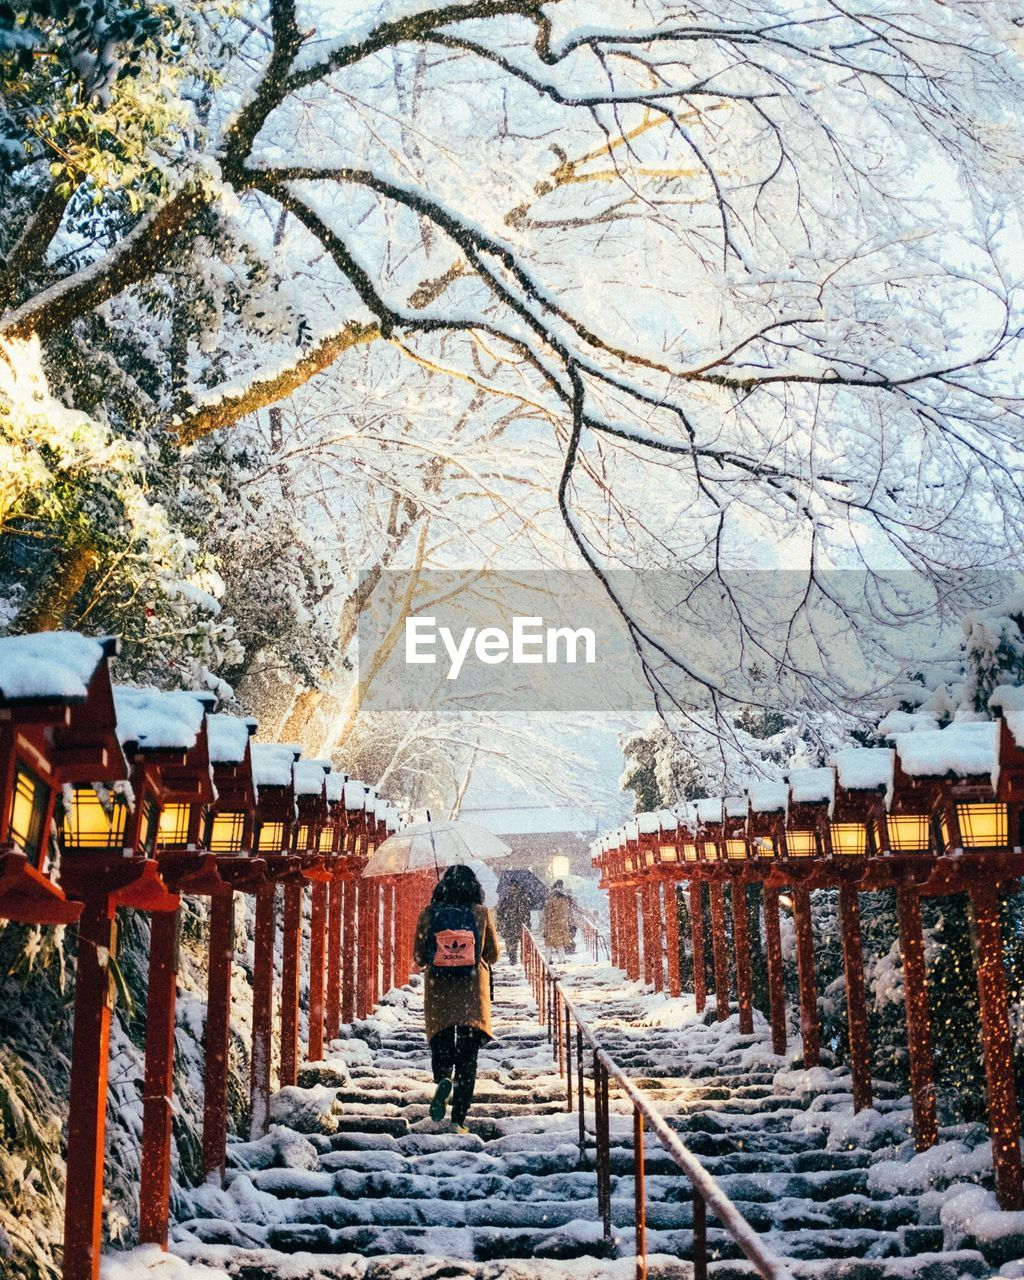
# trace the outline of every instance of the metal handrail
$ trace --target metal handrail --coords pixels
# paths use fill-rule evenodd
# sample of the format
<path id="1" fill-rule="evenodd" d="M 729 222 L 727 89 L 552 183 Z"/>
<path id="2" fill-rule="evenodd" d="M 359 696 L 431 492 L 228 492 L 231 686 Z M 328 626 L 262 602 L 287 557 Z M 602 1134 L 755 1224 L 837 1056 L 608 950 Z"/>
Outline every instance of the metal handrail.
<path id="1" fill-rule="evenodd" d="M 599 962 L 599 949 L 602 945 L 609 960 L 611 957 L 610 945 L 606 937 L 601 932 L 598 922 L 588 913 L 577 907 L 576 913 L 586 945 L 595 963 Z"/>
<path id="2" fill-rule="evenodd" d="M 634 1162 L 637 1280 L 646 1279 L 646 1206 L 643 1144 L 645 1125 L 649 1126 L 671 1158 L 689 1178 L 693 1196 L 694 1280 L 708 1280 L 707 1212 L 709 1208 L 764 1280 L 794 1280 L 788 1265 L 761 1238 L 713 1176 L 679 1138 L 648 1099 L 603 1048 L 543 956 L 536 938 L 526 927 L 523 931 L 523 964 L 537 1000 L 539 1022 L 545 1025 L 560 1072 L 567 1081 L 567 1111 L 575 1110 L 572 1053 L 572 1021 L 576 1024 L 577 1079 L 575 1092 L 578 1100 L 580 1161 L 586 1158 L 584 1063 L 584 1042 L 593 1052 L 595 1131 L 595 1165 L 598 1205 L 603 1222 L 605 1240 L 611 1240 L 611 1205 L 609 1079 L 614 1078 L 634 1106 Z"/>

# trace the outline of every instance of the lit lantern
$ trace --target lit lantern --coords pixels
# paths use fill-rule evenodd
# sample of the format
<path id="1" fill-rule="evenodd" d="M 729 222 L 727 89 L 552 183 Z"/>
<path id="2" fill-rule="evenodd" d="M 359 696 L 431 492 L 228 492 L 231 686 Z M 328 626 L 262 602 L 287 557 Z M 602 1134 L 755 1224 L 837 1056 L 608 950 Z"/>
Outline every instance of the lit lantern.
<path id="1" fill-rule="evenodd" d="M 954 808 L 962 846 L 965 850 L 1007 848 L 1009 841 L 1009 813 L 1007 804 L 997 803 L 976 802 L 972 803 L 957 803 Z"/>
<path id="2" fill-rule="evenodd" d="M 835 776 L 832 767 L 791 770 L 787 777 L 789 791 L 786 812 L 786 825 L 784 835 L 787 857 L 794 859 L 819 857 L 828 850 L 828 827 L 829 811 L 834 795 Z"/>
<path id="3" fill-rule="evenodd" d="M 257 796 L 252 760 L 252 737 L 257 727 L 256 720 L 220 714 L 207 717 L 208 746 L 216 791 L 216 800 L 207 817 L 205 847 L 215 854 L 235 854 L 252 852 Z"/>
<path id="4" fill-rule="evenodd" d="M 865 857 L 868 851 L 869 837 L 868 828 L 865 823 L 851 822 L 829 822 L 829 833 L 833 856 L 848 857 Z"/>
<path id="5" fill-rule="evenodd" d="M 21 760 L 15 764 L 8 836 L 21 850 L 33 866 L 38 868 L 43 860 L 45 836 L 50 805 L 51 791 L 44 781 Z"/>
<path id="6" fill-rule="evenodd" d="M 326 780 L 332 766 L 328 760 L 298 760 L 294 767 L 294 782 L 298 820 L 293 839 L 293 847 L 296 853 L 317 853 L 321 827 L 328 822 L 328 808 L 326 792 Z"/>
<path id="7" fill-rule="evenodd" d="M 299 747 L 289 744 L 252 743 L 253 772 L 258 794 L 256 817 L 255 850 L 261 858 L 282 856 L 290 851 L 292 844 L 292 834 L 296 819 L 296 805 L 294 783 L 294 767 L 301 754 Z"/>
<path id="8" fill-rule="evenodd" d="M 321 854 L 330 854 L 335 855 L 341 852 L 345 824 L 344 787 L 348 780 L 347 775 L 332 771 L 325 779 L 325 790 L 327 805 L 327 819 L 321 826 L 318 844 L 318 849 Z"/>
<path id="9" fill-rule="evenodd" d="M 550 869 L 551 876 L 553 880 L 563 879 L 570 874 L 571 866 L 569 858 L 564 854 L 557 854 L 552 859 Z"/>
<path id="10" fill-rule="evenodd" d="M 127 846 L 140 853 L 192 854 L 201 850 L 206 833 L 208 810 L 214 799 L 213 780 L 208 747 L 206 718 L 215 701 L 211 694 L 121 687 L 114 690 L 118 734 L 132 764 L 132 787 L 134 806 L 127 830 Z"/>
<path id="11" fill-rule="evenodd" d="M 124 796 L 99 784 L 77 784 L 66 791 L 60 814 L 60 840 L 63 851 L 98 850 L 117 852 L 124 850 L 128 807 Z"/>
<path id="12" fill-rule="evenodd" d="M 928 813 L 889 813 L 886 818 L 887 841 L 889 850 L 894 853 L 922 853 L 930 851 L 931 847 L 930 817 Z"/>
<path id="13" fill-rule="evenodd" d="M 785 837 L 787 856 L 795 858 L 811 857 L 818 856 L 820 851 L 817 832 L 813 830 L 797 830 L 787 829 Z"/>
<path id="14" fill-rule="evenodd" d="M 0 638 L 0 918 L 39 924 L 67 923 L 77 919 L 82 907 L 66 900 L 72 859 L 61 859 L 61 888 L 52 880 L 51 837 L 60 834 L 59 820 L 63 797 L 83 786 L 98 804 L 97 794 L 87 784 L 94 780 L 106 786 L 127 777 L 128 768 L 116 734 L 109 665 L 118 648 L 114 642 L 64 632 Z"/>
<path id="15" fill-rule="evenodd" d="M 762 782 L 750 784 L 747 793 L 747 832 L 754 857 L 760 859 L 771 858 L 777 855 L 793 854 L 786 848 L 786 818 L 788 802 L 788 786 L 783 782 Z"/>
<path id="16" fill-rule="evenodd" d="M 700 861 L 715 862 L 719 857 L 719 843 L 722 837 L 723 803 L 721 799 L 701 799 L 696 801 L 694 806 L 696 819 L 696 845 Z"/>
<path id="17" fill-rule="evenodd" d="M 369 789 L 364 782 L 352 778 L 343 785 L 343 801 L 345 812 L 345 828 L 344 845 L 347 855 L 353 862 L 367 855 L 366 824 L 366 806 Z"/>
<path id="18" fill-rule="evenodd" d="M 897 760 L 893 810 L 888 819 L 890 846 L 894 852 L 916 852 L 940 842 L 943 852 L 1007 849 L 1010 843 L 1009 809 L 997 796 L 992 781 L 999 763 L 1000 726 L 994 722 L 968 722 L 937 730 L 918 730 L 893 734 Z"/>
<path id="19" fill-rule="evenodd" d="M 830 762 L 835 771 L 834 790 L 829 813 L 828 836 L 834 857 L 853 857 L 876 856 L 887 846 L 885 836 L 886 804 L 894 789 L 895 753 L 891 748 L 848 747 L 836 752 Z"/>

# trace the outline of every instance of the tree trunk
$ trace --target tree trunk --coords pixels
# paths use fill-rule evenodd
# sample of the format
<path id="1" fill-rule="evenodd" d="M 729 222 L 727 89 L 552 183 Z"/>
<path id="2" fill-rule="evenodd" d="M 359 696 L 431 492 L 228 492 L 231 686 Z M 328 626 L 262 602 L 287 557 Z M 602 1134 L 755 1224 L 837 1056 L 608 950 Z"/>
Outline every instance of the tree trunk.
<path id="1" fill-rule="evenodd" d="M 64 549 L 53 566 L 22 606 L 9 628 L 16 633 L 30 633 L 57 630 L 70 621 L 71 610 L 87 578 L 97 567 L 99 560 L 98 552 L 89 544 L 75 544 Z"/>

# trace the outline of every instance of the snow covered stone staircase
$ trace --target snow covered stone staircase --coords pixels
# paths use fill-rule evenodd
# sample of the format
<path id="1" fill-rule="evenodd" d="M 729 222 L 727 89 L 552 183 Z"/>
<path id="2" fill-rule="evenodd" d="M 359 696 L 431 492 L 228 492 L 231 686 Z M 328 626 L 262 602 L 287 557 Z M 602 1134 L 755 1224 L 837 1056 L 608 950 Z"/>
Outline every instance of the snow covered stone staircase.
<path id="1" fill-rule="evenodd" d="M 228 1186 L 181 1192 L 172 1248 L 184 1257 L 219 1267 L 239 1280 L 363 1277 L 381 1280 L 476 1277 L 482 1280 L 581 1280 L 632 1275 L 633 1232 L 632 1115 L 612 1090 L 613 1241 L 603 1241 L 595 1195 L 591 1099 L 587 1164 L 580 1169 L 577 1116 L 565 1110 L 565 1091 L 520 971 L 504 963 L 497 971 L 497 1042 L 481 1053 L 478 1089 L 466 1137 L 430 1121 L 427 1110 L 432 1091 L 418 989 L 394 992 L 354 1038 L 333 1042 L 327 1062 L 306 1069 L 298 1087 L 276 1094 L 272 1114 L 276 1122 L 267 1139 L 230 1146 Z M 946 1252 L 938 1212 L 921 1214 L 921 1188 L 906 1187 L 906 1100 L 882 1099 L 873 1111 L 852 1117 L 848 1076 L 837 1070 L 794 1071 L 766 1049 L 767 1030 L 759 1023 L 752 1038 L 739 1036 L 734 1018 L 723 1024 L 695 1017 L 691 1004 L 647 995 L 607 967 L 578 965 L 568 975 L 582 1009 L 610 1055 L 636 1079 L 751 1222 L 791 1263 L 795 1275 L 848 1280 L 956 1280 L 993 1274 L 980 1252 Z M 646 1145 L 648 1240 L 652 1277 L 690 1276 L 692 1205 L 687 1181 L 652 1137 Z M 711 1218 L 708 1229 L 717 1280 L 753 1274 L 751 1268 Z M 943 1135 L 969 1156 L 977 1134 Z"/>

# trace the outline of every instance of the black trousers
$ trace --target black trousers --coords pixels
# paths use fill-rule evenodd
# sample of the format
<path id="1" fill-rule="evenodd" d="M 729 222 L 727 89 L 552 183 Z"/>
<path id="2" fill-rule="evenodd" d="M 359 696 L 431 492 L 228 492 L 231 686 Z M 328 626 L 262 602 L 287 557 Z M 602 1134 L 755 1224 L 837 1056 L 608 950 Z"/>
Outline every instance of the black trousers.
<path id="1" fill-rule="evenodd" d="M 510 963 L 515 964 L 518 962 L 518 958 L 521 933 L 517 931 L 512 933 L 504 935 L 504 940 L 506 944 L 506 951 Z"/>
<path id="2" fill-rule="evenodd" d="M 454 1076 L 451 1117 L 453 1123 L 464 1124 L 473 1098 L 476 1080 L 478 1052 L 488 1037 L 476 1027 L 454 1026 L 439 1031 L 430 1041 L 433 1078 L 436 1083 Z"/>

